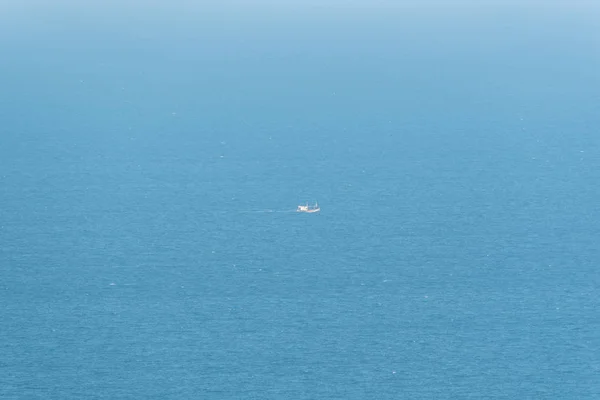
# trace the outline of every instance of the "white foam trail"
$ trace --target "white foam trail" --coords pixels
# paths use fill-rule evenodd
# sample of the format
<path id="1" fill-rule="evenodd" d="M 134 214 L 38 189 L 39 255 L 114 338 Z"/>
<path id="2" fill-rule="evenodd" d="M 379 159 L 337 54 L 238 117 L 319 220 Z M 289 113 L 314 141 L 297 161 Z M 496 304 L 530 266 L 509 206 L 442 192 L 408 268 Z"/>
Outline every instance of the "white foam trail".
<path id="1" fill-rule="evenodd" d="M 249 210 L 247 211 L 241 211 L 239 212 L 246 213 L 291 213 L 297 211 L 295 210 Z"/>

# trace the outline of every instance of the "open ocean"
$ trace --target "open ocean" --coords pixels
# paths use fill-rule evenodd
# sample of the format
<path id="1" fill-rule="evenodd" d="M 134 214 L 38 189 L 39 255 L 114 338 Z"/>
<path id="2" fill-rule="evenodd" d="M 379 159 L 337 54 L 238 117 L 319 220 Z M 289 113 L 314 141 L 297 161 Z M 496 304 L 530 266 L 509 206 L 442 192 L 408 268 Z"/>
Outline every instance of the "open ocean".
<path id="1" fill-rule="evenodd" d="M 326 400 L 405 399 L 600 399 L 600 43 L 599 8 L 591 3 L 483 5 L 396 7 L 384 0 L 363 7 L 355 0 L 345 7 L 335 0 L 318 7 L 313 4 L 201 6 L 178 0 L 166 5 L 107 2 L 105 6 L 44 5 L 0 6 L 0 399 L 231 399 Z M 296 205 L 318 201 L 321 213 L 295 213 Z"/>

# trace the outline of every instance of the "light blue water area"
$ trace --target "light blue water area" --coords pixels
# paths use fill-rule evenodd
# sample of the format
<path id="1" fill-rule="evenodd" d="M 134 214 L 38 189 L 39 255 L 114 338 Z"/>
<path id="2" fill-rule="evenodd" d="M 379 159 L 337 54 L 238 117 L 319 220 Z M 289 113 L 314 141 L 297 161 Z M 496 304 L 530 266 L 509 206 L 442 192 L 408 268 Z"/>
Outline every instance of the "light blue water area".
<path id="1" fill-rule="evenodd" d="M 356 10 L 344 14 L 279 11 L 280 17 L 213 11 L 214 20 L 199 12 L 142 14 L 136 21 L 103 14 L 60 21 L 59 14 L 16 19 L 4 28 L 0 83 L 0 322 L 0 396 L 4 399 L 197 399 L 434 399 L 597 398 L 600 394 L 598 270 L 600 147 L 599 127 L 600 57 L 592 49 L 599 32 L 585 15 L 574 12 L 521 15 L 509 7 L 496 15 L 413 13 Z M 296 205 L 318 201 L 323 211 L 316 214 L 295 213 Z"/>

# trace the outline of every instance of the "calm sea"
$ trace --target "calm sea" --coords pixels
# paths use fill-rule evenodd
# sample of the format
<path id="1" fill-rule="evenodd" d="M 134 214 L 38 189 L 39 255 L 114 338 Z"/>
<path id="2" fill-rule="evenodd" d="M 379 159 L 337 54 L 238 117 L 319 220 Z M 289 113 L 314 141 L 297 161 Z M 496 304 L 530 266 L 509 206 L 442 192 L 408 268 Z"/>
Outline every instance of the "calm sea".
<path id="1" fill-rule="evenodd" d="M 600 246 L 600 61 L 598 28 L 590 6 L 537 12 L 512 6 L 484 9 L 360 9 L 335 7 L 266 10 L 204 9 L 199 5 L 152 6 L 148 9 L 106 7 L 6 10 L 0 34 L 0 399 L 596 399 L 600 397 Z M 296 205 L 318 201 L 322 209 L 318 214 L 295 214 Z"/>

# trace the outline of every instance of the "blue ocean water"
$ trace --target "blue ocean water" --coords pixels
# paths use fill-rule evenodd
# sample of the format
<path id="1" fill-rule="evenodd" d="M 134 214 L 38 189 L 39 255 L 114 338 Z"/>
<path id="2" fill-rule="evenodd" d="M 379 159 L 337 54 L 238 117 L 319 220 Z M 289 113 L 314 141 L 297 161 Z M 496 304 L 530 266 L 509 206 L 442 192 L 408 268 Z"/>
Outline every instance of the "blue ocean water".
<path id="1" fill-rule="evenodd" d="M 0 316 L 0 398 L 5 399 L 400 399 L 591 399 L 600 397 L 599 247 L 600 109 L 600 54 L 596 51 L 600 32 L 584 9 L 539 13 L 508 7 L 484 14 L 355 9 L 340 15 L 326 8 L 319 13 L 206 11 L 183 7 L 174 11 L 155 7 L 142 13 L 59 9 L 45 14 L 24 10 L 0 28 L 3 56 L 0 62 Z M 323 210 L 316 214 L 297 214 L 294 208 L 317 200 Z"/>

